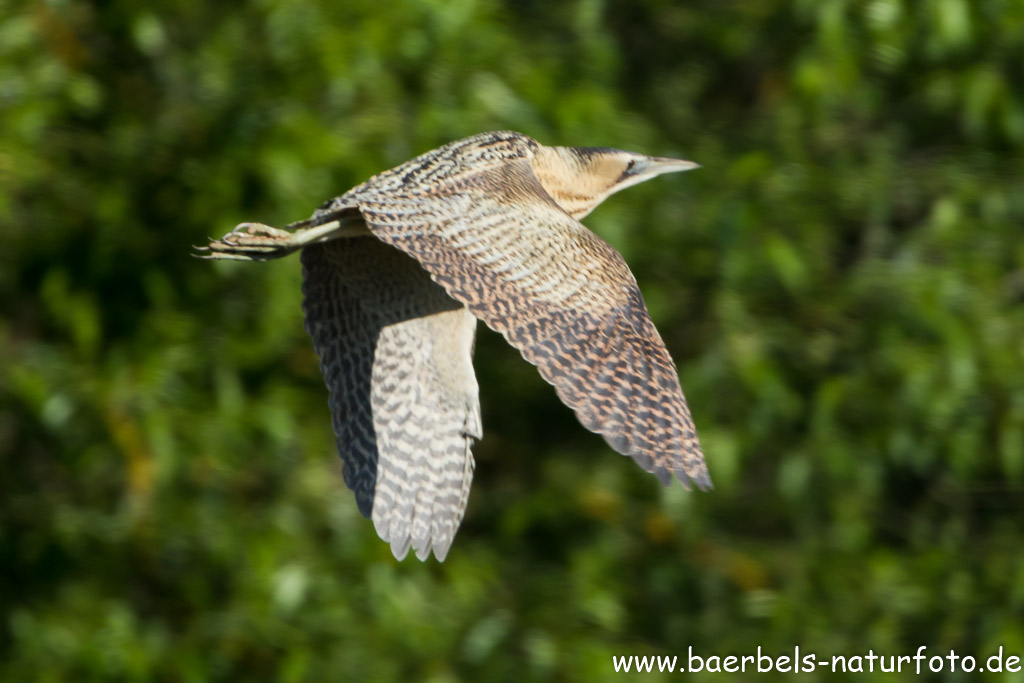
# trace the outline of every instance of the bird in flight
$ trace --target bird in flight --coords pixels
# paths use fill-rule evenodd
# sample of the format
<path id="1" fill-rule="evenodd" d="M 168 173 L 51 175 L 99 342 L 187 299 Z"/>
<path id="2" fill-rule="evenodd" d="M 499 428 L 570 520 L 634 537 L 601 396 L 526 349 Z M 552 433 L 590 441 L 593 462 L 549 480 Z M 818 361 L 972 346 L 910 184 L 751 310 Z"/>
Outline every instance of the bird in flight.
<path id="1" fill-rule="evenodd" d="M 305 324 L 321 363 L 344 477 L 360 509 L 399 560 L 412 548 L 421 561 L 433 554 L 443 562 L 466 509 L 474 465 L 471 447 L 482 435 L 478 387 L 472 363 L 477 318 L 505 337 L 540 373 L 583 425 L 667 485 L 673 474 L 685 485 L 712 486 L 673 361 L 651 320 L 635 279 L 618 252 L 579 222 L 611 194 L 661 174 L 698 168 L 693 162 L 598 147 L 551 147 L 516 132 L 490 132 L 455 141 L 375 176 L 319 207 L 311 218 L 280 229 L 247 222 L 200 250 L 205 258 L 262 261 L 301 251 Z"/>

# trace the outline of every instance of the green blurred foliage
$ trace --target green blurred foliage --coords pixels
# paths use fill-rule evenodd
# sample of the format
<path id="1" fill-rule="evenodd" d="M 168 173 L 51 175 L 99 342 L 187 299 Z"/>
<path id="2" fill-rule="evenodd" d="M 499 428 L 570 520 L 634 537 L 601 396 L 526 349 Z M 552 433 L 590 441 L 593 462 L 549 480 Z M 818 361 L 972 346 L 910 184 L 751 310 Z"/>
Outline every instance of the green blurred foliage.
<path id="1" fill-rule="evenodd" d="M 613 678 L 612 654 L 789 652 L 795 644 L 822 654 L 946 652 L 987 656 L 999 645 L 1024 656 L 1024 4 L 1014 0 L 759 0 L 750 2 L 399 0 L 107 3 L 0 1 L 0 681 L 604 680 Z M 245 219 L 283 225 L 376 172 L 454 138 L 508 127 L 553 144 L 604 145 L 700 161 L 703 171 L 655 180 L 613 198 L 587 221 L 629 259 L 680 372 L 718 488 L 707 494 L 665 488 L 581 428 L 526 362 L 483 327 L 476 355 L 486 423 L 468 515 L 446 563 L 395 562 L 342 483 L 317 361 L 302 328 L 297 259 L 259 265 L 193 261 L 189 248 Z"/>

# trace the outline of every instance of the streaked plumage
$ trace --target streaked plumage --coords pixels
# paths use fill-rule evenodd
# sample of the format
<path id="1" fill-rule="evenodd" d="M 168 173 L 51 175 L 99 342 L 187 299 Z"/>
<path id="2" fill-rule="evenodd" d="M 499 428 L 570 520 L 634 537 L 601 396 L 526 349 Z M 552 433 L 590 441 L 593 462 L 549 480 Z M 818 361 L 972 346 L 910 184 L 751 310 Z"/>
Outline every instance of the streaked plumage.
<path id="1" fill-rule="evenodd" d="M 246 223 L 209 246 L 207 257 L 264 260 L 302 249 L 305 322 L 321 361 L 347 485 L 355 492 L 359 507 L 400 559 L 411 546 L 422 560 L 432 550 L 443 561 L 465 510 L 473 467 L 471 444 L 481 437 L 478 391 L 471 363 L 475 318 L 483 320 L 533 363 L 584 425 L 667 484 L 673 472 L 682 482 L 709 488 L 710 479 L 672 360 L 650 318 L 633 276 L 618 252 L 578 222 L 610 194 L 659 174 L 693 168 L 696 164 L 601 148 L 546 147 L 519 133 L 498 131 L 456 141 L 378 175 L 318 208 L 311 219 L 282 230 Z"/>

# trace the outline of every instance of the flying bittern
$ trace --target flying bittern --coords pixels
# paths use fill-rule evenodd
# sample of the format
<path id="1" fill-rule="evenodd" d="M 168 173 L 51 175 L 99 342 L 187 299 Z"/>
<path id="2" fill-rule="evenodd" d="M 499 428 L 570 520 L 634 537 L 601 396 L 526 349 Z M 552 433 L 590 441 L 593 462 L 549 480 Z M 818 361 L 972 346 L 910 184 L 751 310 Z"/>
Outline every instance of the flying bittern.
<path id="1" fill-rule="evenodd" d="M 477 317 L 502 335 L 534 365 L 583 424 L 668 485 L 671 475 L 707 488 L 711 481 L 673 363 L 649 315 L 635 280 L 619 252 L 578 222 L 610 194 L 658 175 L 698 167 L 692 162 L 595 147 L 546 147 L 516 132 L 490 132 L 453 142 L 378 175 L 321 206 L 311 217 L 282 230 L 247 222 L 203 250 L 210 259 L 267 260 L 301 250 L 305 318 L 330 395 L 329 402 L 346 484 L 354 491 L 359 508 L 400 560 L 412 546 L 419 558 L 445 558 L 464 513 L 474 467 L 470 446 L 482 436 L 478 387 L 471 361 Z"/>

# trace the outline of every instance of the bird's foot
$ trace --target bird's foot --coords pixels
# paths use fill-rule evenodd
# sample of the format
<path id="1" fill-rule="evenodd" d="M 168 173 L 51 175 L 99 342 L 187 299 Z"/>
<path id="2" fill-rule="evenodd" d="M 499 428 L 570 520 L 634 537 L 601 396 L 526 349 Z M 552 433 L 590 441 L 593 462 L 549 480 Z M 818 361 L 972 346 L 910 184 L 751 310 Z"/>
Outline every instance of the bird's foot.
<path id="1" fill-rule="evenodd" d="M 337 239 L 369 236 L 371 234 L 362 218 L 353 207 L 346 207 L 331 215 L 335 220 L 313 225 L 311 219 L 289 224 L 287 231 L 258 223 L 243 222 L 219 240 L 211 240 L 207 247 L 195 247 L 199 258 L 210 259 L 260 261 L 280 258 L 311 244 Z"/>
<path id="2" fill-rule="evenodd" d="M 229 260 L 268 260 L 284 256 L 294 251 L 302 246 L 302 242 L 295 239 L 295 233 L 258 223 L 242 223 L 218 240 L 212 240 L 207 247 L 195 247 L 198 258 Z"/>
<path id="3" fill-rule="evenodd" d="M 259 223 L 247 222 L 243 222 L 237 226 L 229 233 L 225 237 L 225 239 L 242 240 L 250 239 L 287 240 L 292 236 L 291 232 Z"/>

